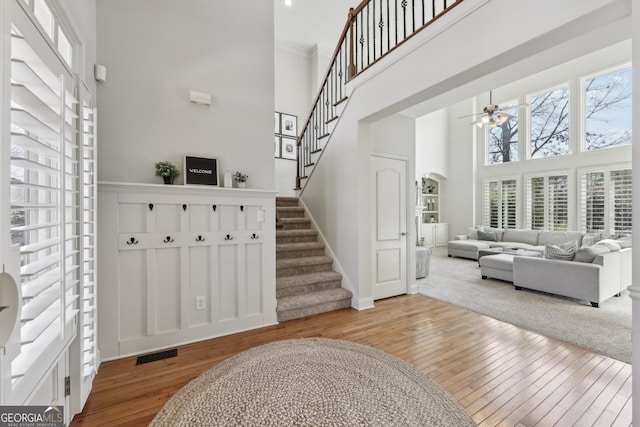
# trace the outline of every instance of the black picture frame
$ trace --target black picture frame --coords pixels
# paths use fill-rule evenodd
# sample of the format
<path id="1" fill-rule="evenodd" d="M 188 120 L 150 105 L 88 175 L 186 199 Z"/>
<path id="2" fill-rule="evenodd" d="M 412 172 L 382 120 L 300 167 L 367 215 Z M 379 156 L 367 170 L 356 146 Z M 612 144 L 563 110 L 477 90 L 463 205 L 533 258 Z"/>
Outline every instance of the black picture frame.
<path id="1" fill-rule="evenodd" d="M 218 178 L 217 159 L 192 156 L 184 156 L 184 185 L 204 185 L 217 186 L 219 181 Z"/>
<path id="2" fill-rule="evenodd" d="M 280 133 L 284 136 L 297 137 L 297 116 L 284 113 L 281 113 L 280 116 L 281 117 L 280 122 L 280 128 L 281 132 Z"/>
<path id="3" fill-rule="evenodd" d="M 297 156 L 297 152 L 296 145 L 297 140 L 294 138 L 289 138 L 283 137 L 281 141 L 281 158 L 289 160 L 296 160 Z"/>

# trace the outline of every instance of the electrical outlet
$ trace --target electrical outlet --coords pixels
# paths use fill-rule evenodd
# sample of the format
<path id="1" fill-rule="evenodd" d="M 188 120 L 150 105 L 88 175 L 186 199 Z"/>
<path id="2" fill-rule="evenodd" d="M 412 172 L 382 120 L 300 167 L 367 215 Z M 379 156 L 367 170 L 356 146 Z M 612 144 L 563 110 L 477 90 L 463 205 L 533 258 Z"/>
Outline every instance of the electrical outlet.
<path id="1" fill-rule="evenodd" d="M 196 310 L 204 310 L 206 307 L 206 301 L 205 296 L 197 296 L 196 299 Z"/>

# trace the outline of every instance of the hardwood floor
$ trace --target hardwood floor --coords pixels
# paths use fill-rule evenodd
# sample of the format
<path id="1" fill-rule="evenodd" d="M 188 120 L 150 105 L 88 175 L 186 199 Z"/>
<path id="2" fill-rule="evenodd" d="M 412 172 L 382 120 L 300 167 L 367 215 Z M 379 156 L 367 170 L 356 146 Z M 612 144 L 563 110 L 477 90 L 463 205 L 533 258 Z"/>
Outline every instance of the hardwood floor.
<path id="1" fill-rule="evenodd" d="M 449 391 L 480 426 L 629 426 L 631 422 L 631 365 L 590 352 L 582 348 L 545 337 L 484 316 L 419 295 L 409 295 L 378 301 L 374 309 L 358 312 L 350 308 L 295 320 L 273 326 L 179 347 L 177 357 L 135 366 L 135 357 L 102 363 L 83 413 L 75 417 L 71 426 L 146 426 L 168 399 L 185 384 L 220 361 L 249 348 L 277 340 L 306 337 L 321 337 L 348 340 L 371 346 L 396 356 L 415 366 Z"/>

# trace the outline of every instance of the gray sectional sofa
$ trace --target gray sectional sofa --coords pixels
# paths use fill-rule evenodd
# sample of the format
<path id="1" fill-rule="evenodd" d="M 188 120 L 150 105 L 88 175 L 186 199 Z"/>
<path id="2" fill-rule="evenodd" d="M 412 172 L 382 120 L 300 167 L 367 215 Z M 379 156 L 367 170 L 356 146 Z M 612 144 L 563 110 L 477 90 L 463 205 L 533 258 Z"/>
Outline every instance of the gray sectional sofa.
<path id="1" fill-rule="evenodd" d="M 504 254 L 488 255 L 480 260 L 482 278 L 492 277 L 502 280 L 512 281 L 517 289 L 526 288 L 588 301 L 595 307 L 605 300 L 624 291 L 631 283 L 631 255 L 630 238 L 619 241 L 608 239 L 601 240 L 602 236 L 598 236 L 574 231 L 560 232 L 508 229 L 504 230 L 485 228 L 481 231 L 470 229 L 468 235 L 458 236 L 448 244 L 448 255 L 478 260 L 478 250 L 492 248 L 502 248 L 507 250 Z M 544 255 L 546 244 L 559 245 L 575 240 L 578 248 L 574 260 L 549 259 L 543 256 L 538 257 L 509 255 L 508 250 L 516 248 L 539 252 Z"/>
<path id="2" fill-rule="evenodd" d="M 576 240 L 579 248 L 582 244 L 583 233 L 574 231 L 559 232 L 553 231 L 545 231 L 518 229 L 504 229 L 485 228 L 484 231 L 473 229 L 469 229 L 469 234 L 456 236 L 454 240 L 448 242 L 448 257 L 452 256 L 478 260 L 478 249 L 497 248 L 515 248 L 533 250 L 543 253 L 544 249 L 546 243 L 555 244 L 565 243 L 572 240 Z M 478 232 L 493 233 L 496 237 L 496 241 L 478 239 Z"/>

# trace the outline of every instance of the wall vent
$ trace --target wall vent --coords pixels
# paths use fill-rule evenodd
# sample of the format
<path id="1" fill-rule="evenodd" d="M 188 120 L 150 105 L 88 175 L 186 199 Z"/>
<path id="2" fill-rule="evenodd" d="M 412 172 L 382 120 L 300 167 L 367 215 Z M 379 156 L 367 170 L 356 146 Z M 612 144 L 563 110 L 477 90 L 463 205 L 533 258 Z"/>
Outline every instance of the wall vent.
<path id="1" fill-rule="evenodd" d="M 177 356 L 177 349 L 171 349 L 154 353 L 141 356 L 138 357 L 136 361 L 136 365 L 138 365 L 152 362 Z"/>

